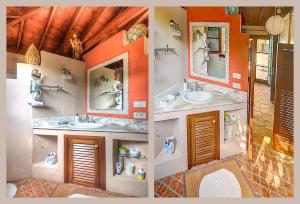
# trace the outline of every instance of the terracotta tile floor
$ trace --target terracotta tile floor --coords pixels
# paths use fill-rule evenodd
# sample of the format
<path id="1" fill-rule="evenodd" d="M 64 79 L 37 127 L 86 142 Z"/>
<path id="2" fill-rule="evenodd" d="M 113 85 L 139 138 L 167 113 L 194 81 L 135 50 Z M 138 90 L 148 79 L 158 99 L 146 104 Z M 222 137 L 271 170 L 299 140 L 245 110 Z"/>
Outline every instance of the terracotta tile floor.
<path id="1" fill-rule="evenodd" d="M 15 197 L 19 198 L 24 197 L 51 197 L 51 196 L 55 190 L 59 183 L 54 181 L 47 180 L 35 178 L 27 178 L 25 179 L 19 180 L 15 182 L 11 182 L 14 183 L 17 187 L 17 193 Z"/>
<path id="2" fill-rule="evenodd" d="M 15 198 L 43 198 L 52 197 L 53 194 L 56 190 L 59 185 L 71 185 L 69 184 L 67 184 L 48 180 L 36 178 L 25 178 L 27 179 L 23 179 L 10 183 L 14 183 L 17 187 L 17 192 Z M 76 187 L 80 187 L 82 189 L 89 191 L 89 190 L 93 193 L 94 191 L 98 191 L 105 194 L 105 191 L 102 190 L 97 188 L 88 187 L 84 187 L 79 185 L 73 184 L 71 184 L 72 186 Z M 121 194 L 110 192 L 107 193 L 112 194 L 116 194 L 116 197 L 119 197 Z M 97 196 L 95 195 L 91 194 L 93 195 L 91 196 Z M 64 194 L 63 191 L 62 194 Z"/>
<path id="3" fill-rule="evenodd" d="M 254 160 L 251 161 L 247 153 L 241 153 L 233 157 L 237 160 L 237 161 L 253 192 L 256 197 L 293 197 L 294 185 L 294 162 L 293 158 L 277 152 L 272 149 L 271 143 L 273 124 L 274 107 L 272 103 L 269 102 L 270 90 L 268 86 L 261 84 L 255 84 L 254 131 L 254 136 L 252 154 Z M 183 179 L 185 172 L 180 172 L 178 173 L 155 181 L 155 197 L 184 197 L 184 183 Z"/>
<path id="4" fill-rule="evenodd" d="M 269 137 L 271 141 L 272 137 L 273 133 L 274 110 L 274 106 L 270 101 L 270 87 L 264 84 L 255 83 L 254 88 L 254 113 L 253 124 L 254 122 L 253 129 L 253 142 L 258 144 L 262 143 L 265 137 Z"/>
<path id="5" fill-rule="evenodd" d="M 273 151 L 269 146 L 265 144 L 261 145 L 253 144 L 253 152 L 255 160 L 251 161 L 248 154 L 244 153 L 234 156 L 238 163 L 244 175 L 247 180 L 249 185 L 253 192 L 255 197 L 293 197 L 294 185 L 294 164 L 293 159 L 287 156 L 280 153 Z M 184 182 L 183 178 L 186 171 L 184 172 L 180 172 L 174 175 L 168 176 L 161 179 L 155 181 L 155 185 L 154 187 L 155 193 L 155 197 L 184 197 Z M 220 161 L 214 161 L 216 163 Z M 202 166 L 198 166 L 197 168 Z"/>

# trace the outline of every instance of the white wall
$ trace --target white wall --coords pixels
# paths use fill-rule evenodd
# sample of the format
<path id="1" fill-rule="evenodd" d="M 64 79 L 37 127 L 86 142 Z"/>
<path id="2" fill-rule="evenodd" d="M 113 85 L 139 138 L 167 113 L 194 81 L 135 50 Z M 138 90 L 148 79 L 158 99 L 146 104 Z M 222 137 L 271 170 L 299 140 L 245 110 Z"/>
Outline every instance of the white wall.
<path id="1" fill-rule="evenodd" d="M 24 63 L 24 56 L 19 54 L 7 52 L 6 53 L 7 64 L 6 62 L 7 70 L 7 78 L 16 78 L 17 76 L 17 63 Z"/>
<path id="2" fill-rule="evenodd" d="M 60 116 L 67 116 L 76 115 L 76 113 L 83 114 L 85 113 L 86 104 L 85 99 L 85 76 L 86 67 L 85 62 L 80 61 L 47 52 L 41 51 L 41 64 L 40 69 L 42 73 L 45 77 L 42 81 L 43 84 L 48 85 L 58 85 L 63 87 L 63 91 L 58 92 L 54 90 L 51 91 L 47 90 L 43 90 L 43 98 L 46 104 L 47 108 L 33 108 L 33 118 L 53 117 Z M 70 69 L 73 77 L 73 80 L 64 80 L 63 78 L 62 69 Z"/>
<path id="3" fill-rule="evenodd" d="M 7 180 L 12 181 L 20 179 L 26 177 L 31 176 L 32 158 L 32 127 L 31 123 L 32 119 L 32 114 L 31 107 L 26 103 L 26 99 L 30 97 L 29 88 L 29 82 L 31 78 L 31 74 L 32 66 L 27 64 L 17 64 L 17 79 L 6 79 L 6 126 L 7 148 L 7 166 L 6 164 L 7 172 Z"/>
<path id="4" fill-rule="evenodd" d="M 282 43 L 290 44 L 294 44 L 294 13 L 292 12 L 293 13 L 288 13 L 284 18 L 285 28 L 284 26 L 284 31 L 280 34 L 279 38 L 279 42 Z"/>
<path id="5" fill-rule="evenodd" d="M 44 91 L 43 96 L 48 107 L 46 108 L 33 108 L 26 103 L 31 96 L 29 89 L 30 89 L 31 72 L 34 66 L 28 64 L 20 63 L 17 64 L 17 79 L 6 79 L 6 111 L 7 159 L 7 180 L 11 181 L 28 177 L 32 175 L 32 159 L 33 145 L 32 118 L 73 115 L 76 113 L 83 114 L 85 111 L 85 63 L 80 61 L 46 52 L 41 52 L 41 64 L 40 68 L 44 76 L 46 76 L 42 83 L 49 85 L 59 85 L 64 88 L 64 92 L 50 91 Z M 66 68 L 71 70 L 74 77 L 73 81 L 64 81 L 62 77 L 62 68 Z"/>
<path id="6" fill-rule="evenodd" d="M 167 43 L 169 46 L 169 48 L 175 48 L 176 54 L 170 54 L 166 55 L 162 52 L 159 52 L 156 56 L 156 60 L 154 77 L 155 83 L 155 94 L 157 94 L 176 84 L 182 80 L 187 77 L 188 69 L 188 58 L 187 53 L 188 49 L 187 42 L 187 17 L 186 12 L 183 8 L 177 7 L 156 7 L 154 17 L 154 48 L 165 48 Z M 172 36 L 171 29 L 169 25 L 170 20 L 174 20 L 178 24 L 179 24 L 182 36 L 180 38 Z"/>

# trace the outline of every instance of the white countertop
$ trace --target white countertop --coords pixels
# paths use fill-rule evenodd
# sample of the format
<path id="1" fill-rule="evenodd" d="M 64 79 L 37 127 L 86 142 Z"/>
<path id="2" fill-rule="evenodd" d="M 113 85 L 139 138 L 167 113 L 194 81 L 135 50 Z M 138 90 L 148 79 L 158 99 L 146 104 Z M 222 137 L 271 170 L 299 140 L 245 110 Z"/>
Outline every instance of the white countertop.
<path id="1" fill-rule="evenodd" d="M 208 86 L 204 87 L 204 91 L 208 91 L 212 94 L 212 98 L 208 101 L 201 104 L 193 104 L 185 101 L 183 98 L 184 93 L 182 89 L 182 84 L 179 84 L 160 94 L 155 97 L 155 114 L 159 114 L 171 112 L 188 110 L 195 109 L 222 106 L 238 104 L 247 104 L 247 93 L 236 90 L 225 88 L 214 85 L 209 84 Z M 176 96 L 175 100 L 167 102 L 165 106 L 160 106 L 160 101 L 164 100 L 164 97 L 175 92 L 181 94 L 178 96 Z"/>
<path id="2" fill-rule="evenodd" d="M 42 118 L 33 120 L 33 129 L 52 130 L 76 131 L 97 132 L 112 132 L 123 133 L 127 133 L 148 134 L 148 128 L 147 121 L 128 119 L 119 118 L 99 117 L 89 116 L 94 119 L 96 124 L 98 123 L 103 125 L 101 127 L 93 128 L 79 127 L 74 124 L 74 116 L 63 116 L 65 117 L 60 117 Z"/>
<path id="3" fill-rule="evenodd" d="M 73 131 L 77 131 L 96 132 L 110 132 L 127 133 L 132 133 L 147 134 L 147 132 L 143 130 L 140 130 L 122 126 L 118 125 L 113 125 L 105 126 L 98 128 L 80 128 L 68 125 L 61 125 L 57 126 L 44 126 L 34 127 L 34 129 L 38 129 L 55 130 L 60 130 Z"/>

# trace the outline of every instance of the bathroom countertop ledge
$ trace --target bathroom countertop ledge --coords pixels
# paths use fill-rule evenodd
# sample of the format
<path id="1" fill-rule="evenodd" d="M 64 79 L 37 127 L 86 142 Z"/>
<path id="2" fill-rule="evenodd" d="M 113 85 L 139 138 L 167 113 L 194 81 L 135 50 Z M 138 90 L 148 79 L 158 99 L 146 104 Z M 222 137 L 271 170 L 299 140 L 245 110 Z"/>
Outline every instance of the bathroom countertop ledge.
<path id="1" fill-rule="evenodd" d="M 176 99 L 167 103 L 166 107 L 163 107 L 159 106 L 160 101 L 165 97 L 170 94 L 170 91 L 161 94 L 155 97 L 155 114 L 159 114 L 171 112 L 183 111 L 195 109 L 200 109 L 207 108 L 224 106 L 231 105 L 243 105 L 247 106 L 247 94 L 240 91 L 235 90 L 228 93 L 227 94 L 218 92 L 217 91 L 203 90 L 209 92 L 212 94 L 212 98 L 208 101 L 201 104 L 194 104 L 187 102 L 182 98 L 184 94 L 182 89 L 180 89 L 174 92 L 180 92 L 180 95 L 175 98 Z"/>
<path id="2" fill-rule="evenodd" d="M 32 129 L 55 130 L 74 131 L 97 132 L 106 132 L 127 133 L 144 134 L 148 134 L 148 130 L 147 121 L 138 120 L 130 119 L 117 118 L 103 117 L 89 116 L 89 118 L 93 120 L 95 124 L 102 124 L 102 126 L 89 128 L 87 127 L 80 127 L 76 126 L 75 116 L 60 116 L 62 117 L 57 117 L 43 118 L 33 119 L 32 124 Z M 77 116 L 82 119 L 87 116 Z"/>
<path id="3" fill-rule="evenodd" d="M 104 126 L 100 128 L 80 128 L 74 127 L 67 125 L 61 125 L 59 126 L 45 126 L 33 127 L 33 129 L 37 129 L 54 130 L 58 130 L 73 131 L 77 131 L 96 132 L 108 132 L 127 133 L 144 134 L 148 134 L 147 131 L 140 130 L 136 130 L 134 129 L 116 125 L 112 126 Z"/>

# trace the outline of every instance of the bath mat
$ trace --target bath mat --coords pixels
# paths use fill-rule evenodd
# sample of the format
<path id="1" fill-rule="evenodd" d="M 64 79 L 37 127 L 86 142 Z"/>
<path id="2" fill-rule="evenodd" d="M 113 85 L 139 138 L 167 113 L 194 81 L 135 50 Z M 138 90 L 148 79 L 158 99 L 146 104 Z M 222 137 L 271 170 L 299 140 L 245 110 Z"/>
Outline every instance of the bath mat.
<path id="1" fill-rule="evenodd" d="M 51 197 L 67 197 L 71 196 L 74 197 L 74 194 L 79 194 L 82 196 L 87 197 L 85 196 L 100 197 L 129 197 L 131 196 L 124 195 L 119 193 L 104 191 L 100 189 L 91 188 L 79 186 L 80 185 L 71 184 L 67 184 L 63 183 L 65 184 L 59 184 L 55 190 Z"/>
<path id="2" fill-rule="evenodd" d="M 212 165 L 202 167 L 204 168 L 193 169 L 185 173 L 185 193 L 186 197 L 199 197 L 199 187 L 202 180 L 204 176 L 221 169 L 223 168 L 228 170 L 232 172 L 234 174 L 238 181 L 240 185 L 242 193 L 242 197 L 253 197 L 253 193 L 247 182 L 247 181 L 239 167 L 235 159 L 229 159 L 231 160 L 217 162 Z"/>

